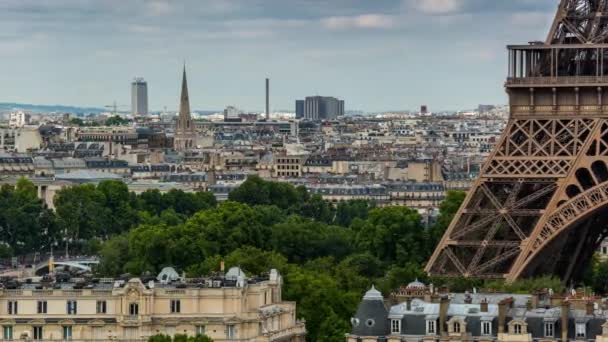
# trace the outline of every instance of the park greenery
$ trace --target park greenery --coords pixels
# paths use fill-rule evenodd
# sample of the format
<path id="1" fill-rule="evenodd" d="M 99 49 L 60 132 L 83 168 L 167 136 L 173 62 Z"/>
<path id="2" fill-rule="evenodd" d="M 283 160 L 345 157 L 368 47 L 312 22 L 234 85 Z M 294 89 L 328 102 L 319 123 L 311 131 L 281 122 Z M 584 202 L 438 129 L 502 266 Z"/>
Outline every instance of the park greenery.
<path id="1" fill-rule="evenodd" d="M 148 342 L 213 342 L 213 340 L 205 335 L 189 336 L 182 334 L 177 334 L 173 336 L 164 335 L 162 334 L 151 336 L 148 340 Z"/>
<path id="2" fill-rule="evenodd" d="M 48 210 L 37 197 L 35 186 L 23 178 L 14 186 L 5 185 L 0 188 L 0 256 L 6 257 L 44 251 L 68 249 L 72 253 L 100 255 L 102 261 L 97 271 L 100 276 L 138 275 L 159 272 L 164 266 L 172 266 L 189 277 L 198 277 L 219 271 L 222 260 L 227 267 L 239 266 L 249 274 L 261 274 L 275 267 L 284 277 L 283 299 L 297 301 L 298 317 L 306 320 L 309 341 L 343 341 L 345 332 L 349 331 L 349 320 L 364 292 L 373 284 L 385 294 L 417 278 L 441 285 L 443 280 L 428 279 L 422 269 L 464 198 L 463 192 L 448 192 L 436 224 L 425 228 L 417 211 L 406 207 L 379 207 L 367 201 L 355 200 L 333 204 L 307 192 L 305 188 L 265 181 L 257 177 L 250 177 L 244 184 L 230 193 L 228 202 L 218 203 L 212 194 L 205 192 L 187 193 L 176 189 L 163 194 L 154 189 L 138 194 L 129 192 L 127 185 L 118 181 L 103 181 L 96 185 L 86 184 L 62 189 L 55 198 L 55 210 Z M 490 283 L 484 284 L 497 289 L 517 291 L 550 284 L 557 287 L 554 279 L 548 278 L 518 284 Z M 593 268 L 602 271 L 602 275 L 591 272 L 588 278 L 591 286 L 605 292 L 608 264 L 596 262 Z M 449 284 L 453 290 L 464 290 L 485 285 L 475 281 L 457 280 Z M 156 341 L 171 341 L 167 337 L 159 336 Z M 186 336 L 184 341 L 199 341 Z"/>

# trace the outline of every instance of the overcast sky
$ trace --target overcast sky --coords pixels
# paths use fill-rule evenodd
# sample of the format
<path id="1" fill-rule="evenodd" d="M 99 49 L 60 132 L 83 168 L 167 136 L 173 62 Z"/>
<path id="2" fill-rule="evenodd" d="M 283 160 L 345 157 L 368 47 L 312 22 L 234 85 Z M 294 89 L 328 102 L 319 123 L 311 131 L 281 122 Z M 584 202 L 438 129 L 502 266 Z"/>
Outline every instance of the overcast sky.
<path id="1" fill-rule="evenodd" d="M 506 103 L 503 86 L 506 70 L 505 44 L 544 40 L 558 4 L 559 0 L 0 0 L 0 102 L 102 106 L 115 101 L 123 105 L 130 105 L 130 81 L 138 75 L 148 80 L 151 110 L 178 108 L 182 62 L 186 60 L 192 109 L 221 109 L 230 104 L 251 111 L 264 109 L 264 77 L 271 77 L 272 109 L 294 109 L 293 100 L 309 95 L 332 95 L 345 99 L 347 110 L 378 111 L 396 109 L 413 109 L 424 103 L 432 110 L 473 108 L 480 103 Z"/>

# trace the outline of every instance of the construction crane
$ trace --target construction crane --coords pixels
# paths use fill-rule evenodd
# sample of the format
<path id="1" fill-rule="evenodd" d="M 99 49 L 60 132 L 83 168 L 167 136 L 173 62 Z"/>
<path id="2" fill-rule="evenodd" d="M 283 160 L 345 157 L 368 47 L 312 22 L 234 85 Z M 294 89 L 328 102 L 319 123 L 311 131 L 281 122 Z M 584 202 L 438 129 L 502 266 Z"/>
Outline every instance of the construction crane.
<path id="1" fill-rule="evenodd" d="M 116 101 L 114 101 L 113 104 L 104 106 L 105 108 L 109 108 L 112 109 L 112 116 L 117 116 L 118 114 L 118 108 L 121 107 L 119 108 L 128 107 L 125 105 L 117 105 Z"/>

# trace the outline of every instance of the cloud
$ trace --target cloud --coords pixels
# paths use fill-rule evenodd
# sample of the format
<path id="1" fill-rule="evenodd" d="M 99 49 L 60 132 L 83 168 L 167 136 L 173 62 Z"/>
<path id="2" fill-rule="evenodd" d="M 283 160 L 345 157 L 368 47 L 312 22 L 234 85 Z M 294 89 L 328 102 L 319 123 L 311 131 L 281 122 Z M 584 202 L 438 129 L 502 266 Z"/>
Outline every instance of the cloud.
<path id="1" fill-rule="evenodd" d="M 365 15 L 351 16 L 352 17 L 339 16 L 329 17 L 321 19 L 321 23 L 325 28 L 333 30 L 358 29 L 389 29 L 398 26 L 395 17 L 389 15 L 375 14 L 363 14 Z"/>
<path id="2" fill-rule="evenodd" d="M 530 28 L 537 29 L 542 24 L 543 26 L 549 24 L 553 18 L 552 14 L 545 12 L 536 11 L 534 12 L 517 12 L 512 14 L 509 19 L 509 22 L 513 25 L 520 28 Z"/>
<path id="3" fill-rule="evenodd" d="M 154 0 L 152 1 L 148 1 L 147 4 L 147 10 L 150 15 L 157 16 L 164 16 L 170 14 L 173 10 L 172 6 L 171 5 L 168 1 L 158 0 Z"/>
<path id="4" fill-rule="evenodd" d="M 454 13 L 458 12 L 463 9 L 465 0 L 405 0 L 406 7 L 407 6 L 425 14 L 434 15 L 441 15 Z"/>

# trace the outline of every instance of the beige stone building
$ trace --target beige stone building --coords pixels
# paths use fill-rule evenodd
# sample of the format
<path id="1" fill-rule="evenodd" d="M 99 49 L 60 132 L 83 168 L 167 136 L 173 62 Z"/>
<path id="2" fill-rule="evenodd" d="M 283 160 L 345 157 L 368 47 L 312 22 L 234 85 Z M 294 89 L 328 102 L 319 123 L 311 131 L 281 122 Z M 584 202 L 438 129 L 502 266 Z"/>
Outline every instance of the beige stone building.
<path id="1" fill-rule="evenodd" d="M 282 277 L 275 269 L 265 278 L 247 278 L 239 268 L 232 268 L 225 276 L 202 279 L 182 279 L 170 268 L 168 272 L 162 271 L 157 280 L 143 282 L 138 278 L 122 281 L 101 280 L 87 283 L 75 280 L 51 283 L 5 283 L 0 292 L 0 324 L 3 340 L 80 341 L 145 341 L 149 336 L 161 333 L 170 335 L 179 334 L 195 335 L 204 334 L 216 341 L 244 341 L 259 342 L 282 341 L 303 341 L 306 332 L 304 324 L 296 320 L 296 303 L 281 300 Z"/>

